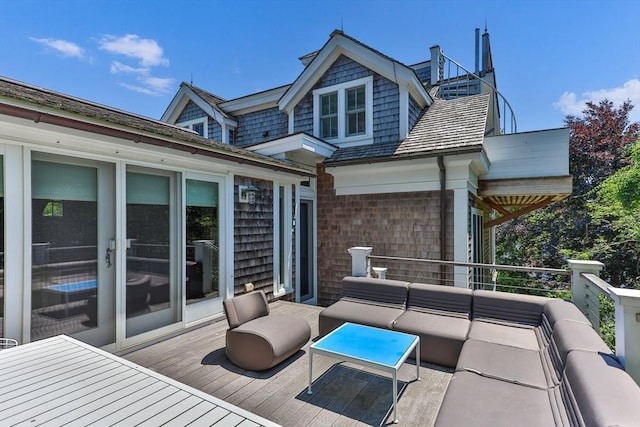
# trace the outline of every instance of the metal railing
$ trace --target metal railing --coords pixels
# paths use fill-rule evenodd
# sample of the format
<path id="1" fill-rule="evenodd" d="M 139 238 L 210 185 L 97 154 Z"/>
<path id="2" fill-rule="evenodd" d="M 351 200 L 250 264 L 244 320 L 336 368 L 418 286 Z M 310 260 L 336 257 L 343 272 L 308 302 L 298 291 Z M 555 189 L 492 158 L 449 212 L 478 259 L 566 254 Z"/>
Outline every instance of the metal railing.
<path id="1" fill-rule="evenodd" d="M 517 123 L 514 111 L 505 97 L 490 83 L 486 80 L 472 72 L 453 59 L 441 52 L 440 58 L 442 58 L 438 74 L 439 78 L 438 85 L 438 96 L 443 99 L 454 99 L 463 96 L 467 96 L 482 93 L 482 85 L 488 87 L 495 96 L 495 102 L 492 102 L 492 106 L 494 117 L 500 119 L 502 110 L 502 123 L 498 122 L 501 127 L 499 134 L 513 133 L 517 133 Z"/>
<path id="2" fill-rule="evenodd" d="M 591 273 L 581 273 L 580 276 L 583 281 L 583 292 L 577 294 L 573 300 L 574 304 L 582 311 L 592 324 L 595 330 L 602 334 L 606 332 L 600 327 L 607 323 L 610 323 L 611 319 L 602 317 L 611 317 L 612 313 L 610 313 L 612 305 L 610 285 L 598 276 Z"/>
<path id="3" fill-rule="evenodd" d="M 369 259 L 374 271 L 379 267 L 386 268 L 386 278 L 405 281 L 429 283 L 478 289 L 495 290 L 518 293 L 569 298 L 571 287 L 571 271 L 560 269 L 531 267 L 446 261 L 386 256 L 369 255 Z"/>

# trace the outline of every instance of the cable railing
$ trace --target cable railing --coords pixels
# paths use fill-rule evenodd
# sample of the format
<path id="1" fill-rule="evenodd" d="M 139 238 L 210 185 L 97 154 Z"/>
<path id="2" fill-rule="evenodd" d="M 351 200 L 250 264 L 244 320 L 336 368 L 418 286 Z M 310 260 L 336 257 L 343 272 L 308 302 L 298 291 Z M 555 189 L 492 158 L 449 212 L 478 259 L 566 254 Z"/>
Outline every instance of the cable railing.
<path id="1" fill-rule="evenodd" d="M 374 272 L 379 272 L 389 279 L 463 287 L 468 287 L 474 289 L 495 290 L 500 291 L 566 298 L 570 298 L 571 280 L 571 271 L 561 269 L 503 265 L 461 262 L 398 257 L 369 255 L 369 259 Z"/>
<path id="2" fill-rule="evenodd" d="M 511 106 L 507 100 L 491 83 L 467 69 L 456 61 L 441 52 L 440 56 L 438 90 L 438 96 L 443 99 L 452 99 L 482 93 L 482 85 L 488 86 L 495 95 L 495 102 L 492 102 L 492 110 L 496 121 L 502 119 L 502 123 L 498 122 L 501 127 L 498 134 L 517 133 L 517 124 L 515 114 Z M 504 113 L 501 118 L 501 111 Z"/>

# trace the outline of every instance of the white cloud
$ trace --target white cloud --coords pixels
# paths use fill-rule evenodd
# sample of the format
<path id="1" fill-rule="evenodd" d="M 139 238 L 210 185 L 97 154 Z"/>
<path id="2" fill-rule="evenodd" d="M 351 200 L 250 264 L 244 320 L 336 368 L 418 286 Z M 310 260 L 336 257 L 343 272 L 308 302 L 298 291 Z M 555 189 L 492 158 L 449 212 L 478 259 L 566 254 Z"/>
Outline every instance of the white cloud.
<path id="1" fill-rule="evenodd" d="M 118 37 L 111 35 L 106 35 L 99 40 L 100 48 L 114 54 L 122 55 L 137 59 L 142 67 L 154 66 L 169 66 L 169 60 L 163 56 L 164 54 L 163 50 L 154 39 L 144 39 L 134 34 L 128 34 L 122 37 Z"/>
<path id="2" fill-rule="evenodd" d="M 621 87 L 617 87 L 608 89 L 602 89 L 583 93 L 580 98 L 573 92 L 564 92 L 557 101 L 553 104 L 555 108 L 559 109 L 566 115 L 581 115 L 583 111 L 586 107 L 586 103 L 590 101 L 596 103 L 606 98 L 617 106 L 621 105 L 625 101 L 630 100 L 634 107 L 629 116 L 630 122 L 635 122 L 640 121 L 640 79 L 633 79 L 624 83 Z"/>
<path id="3" fill-rule="evenodd" d="M 85 55 L 83 49 L 75 43 L 59 39 L 45 38 L 38 38 L 30 37 L 31 40 L 53 49 L 61 54 L 65 56 L 78 58 L 82 59 Z"/>
<path id="4" fill-rule="evenodd" d="M 141 76 L 136 79 L 140 84 L 118 83 L 122 86 L 130 90 L 147 95 L 158 96 L 163 95 L 169 92 L 175 80 L 171 78 L 161 78 L 150 76 Z"/>
<path id="5" fill-rule="evenodd" d="M 115 74 L 120 73 L 147 74 L 150 72 L 149 68 L 137 68 L 126 65 L 118 61 L 113 61 L 110 68 L 111 73 Z"/>

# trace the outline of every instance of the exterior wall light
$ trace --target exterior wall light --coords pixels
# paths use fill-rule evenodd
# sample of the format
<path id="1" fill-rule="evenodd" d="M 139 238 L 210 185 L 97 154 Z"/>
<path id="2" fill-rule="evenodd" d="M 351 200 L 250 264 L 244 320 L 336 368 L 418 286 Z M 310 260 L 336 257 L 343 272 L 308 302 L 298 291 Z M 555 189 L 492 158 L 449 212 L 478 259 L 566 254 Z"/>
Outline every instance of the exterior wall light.
<path id="1" fill-rule="evenodd" d="M 247 186 L 239 185 L 239 201 L 242 203 L 254 204 L 256 200 L 256 195 L 259 190 L 257 187 L 252 184 Z"/>

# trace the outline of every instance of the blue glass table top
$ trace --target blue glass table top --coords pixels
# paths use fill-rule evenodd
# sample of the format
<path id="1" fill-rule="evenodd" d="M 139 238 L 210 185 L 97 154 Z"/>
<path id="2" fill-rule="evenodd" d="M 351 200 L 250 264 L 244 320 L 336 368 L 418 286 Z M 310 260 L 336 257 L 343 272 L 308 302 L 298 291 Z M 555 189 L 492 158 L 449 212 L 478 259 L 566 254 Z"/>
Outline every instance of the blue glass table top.
<path id="1" fill-rule="evenodd" d="M 381 329 L 357 324 L 346 323 L 341 326 L 312 345 L 313 348 L 346 355 L 369 362 L 390 367 L 397 366 L 408 349 L 419 337 L 395 331 Z"/>
<path id="2" fill-rule="evenodd" d="M 77 282 L 54 285 L 47 287 L 47 289 L 63 293 L 70 293 L 93 289 L 97 288 L 97 280 L 88 280 L 86 281 Z"/>

